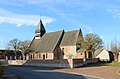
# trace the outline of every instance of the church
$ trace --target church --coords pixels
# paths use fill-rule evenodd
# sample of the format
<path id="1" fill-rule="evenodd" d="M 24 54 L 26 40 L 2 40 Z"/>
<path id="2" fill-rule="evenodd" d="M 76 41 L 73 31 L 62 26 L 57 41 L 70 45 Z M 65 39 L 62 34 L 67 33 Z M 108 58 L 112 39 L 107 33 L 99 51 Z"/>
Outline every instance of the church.
<path id="1" fill-rule="evenodd" d="M 66 32 L 63 30 L 56 31 L 54 32 L 48 32 L 47 34 L 44 26 L 41 20 L 40 20 L 37 26 L 35 31 L 35 35 L 29 47 L 30 52 L 27 56 L 27 59 L 36 60 L 47 60 L 62 59 L 72 59 L 87 58 L 92 58 L 92 52 L 85 53 L 87 52 L 82 48 L 81 49 L 78 45 L 77 47 L 78 43 L 77 45 L 79 39 L 83 39 L 81 40 L 84 41 L 83 36 L 81 29 L 77 30 L 68 31 Z"/>

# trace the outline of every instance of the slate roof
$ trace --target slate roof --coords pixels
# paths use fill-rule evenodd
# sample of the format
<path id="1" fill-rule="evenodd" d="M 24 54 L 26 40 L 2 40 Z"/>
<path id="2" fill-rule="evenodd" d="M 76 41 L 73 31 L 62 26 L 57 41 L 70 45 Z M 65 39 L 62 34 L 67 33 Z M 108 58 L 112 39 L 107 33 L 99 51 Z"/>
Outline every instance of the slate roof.
<path id="1" fill-rule="evenodd" d="M 65 32 L 61 43 L 60 46 L 71 46 L 76 45 L 77 39 L 79 35 L 80 31 L 81 30 L 75 30 L 73 31 Z"/>
<path id="2" fill-rule="evenodd" d="M 36 47 L 37 48 L 40 41 L 40 39 L 35 39 L 35 37 L 34 37 L 29 47 L 30 50 L 35 51 Z"/>
<path id="3" fill-rule="evenodd" d="M 53 32 L 45 33 L 41 39 L 37 48 L 35 52 L 39 52 L 42 53 L 47 52 L 45 53 L 53 52 L 58 43 L 58 41 L 59 41 L 61 37 L 64 32 L 64 30 L 59 31 Z"/>
<path id="4" fill-rule="evenodd" d="M 46 32 L 46 31 L 43 24 L 41 20 L 40 21 L 37 26 L 35 32 L 36 33 L 40 33 L 40 37 L 42 37 Z"/>

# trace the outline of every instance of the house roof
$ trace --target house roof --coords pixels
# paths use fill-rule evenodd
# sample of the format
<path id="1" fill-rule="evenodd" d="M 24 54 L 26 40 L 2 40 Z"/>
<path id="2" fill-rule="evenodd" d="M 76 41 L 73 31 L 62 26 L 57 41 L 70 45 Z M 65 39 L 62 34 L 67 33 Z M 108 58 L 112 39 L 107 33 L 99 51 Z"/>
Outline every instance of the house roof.
<path id="1" fill-rule="evenodd" d="M 57 45 L 61 37 L 64 32 L 64 30 L 60 30 L 62 31 L 51 32 L 49 33 L 45 33 L 41 39 L 37 48 L 35 52 L 40 52 L 41 53 L 46 52 L 46 53 L 50 52 L 54 52 L 53 51 Z"/>
<path id="2" fill-rule="evenodd" d="M 71 46 L 76 45 L 77 39 L 79 35 L 80 31 L 81 30 L 75 30 L 73 31 L 65 32 L 61 43 L 60 46 L 70 46 L 73 45 Z"/>
<path id="3" fill-rule="evenodd" d="M 40 39 L 35 39 L 35 37 L 34 37 L 29 47 L 30 50 L 35 51 L 35 50 L 37 47 L 40 41 Z"/>
<path id="4" fill-rule="evenodd" d="M 97 49 L 94 53 L 95 56 L 99 55 L 102 50 L 104 50 L 102 47 L 101 49 Z"/>

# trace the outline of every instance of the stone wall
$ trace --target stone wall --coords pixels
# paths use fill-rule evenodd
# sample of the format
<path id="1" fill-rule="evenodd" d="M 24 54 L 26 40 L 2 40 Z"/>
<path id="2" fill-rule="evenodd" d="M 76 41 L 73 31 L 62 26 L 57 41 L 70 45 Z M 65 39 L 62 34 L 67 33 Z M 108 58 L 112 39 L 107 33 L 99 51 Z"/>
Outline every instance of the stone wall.
<path id="1" fill-rule="evenodd" d="M 0 63 L 4 66 L 7 66 L 8 65 L 8 61 L 3 59 L 0 59 Z"/>
<path id="2" fill-rule="evenodd" d="M 95 63 L 99 61 L 99 59 L 95 58 L 93 59 L 87 59 L 83 61 L 83 59 L 63 59 L 59 60 L 61 59 L 57 60 L 8 60 L 8 64 L 11 65 L 19 65 L 32 66 L 48 67 L 54 67 L 67 68 L 73 68 L 83 66 L 84 64 Z"/>
<path id="3" fill-rule="evenodd" d="M 26 61 L 27 60 L 8 60 L 8 65 L 23 65 Z"/>
<path id="4" fill-rule="evenodd" d="M 99 58 L 87 58 L 84 63 L 86 64 L 93 63 L 97 63 L 99 60 Z"/>
<path id="5" fill-rule="evenodd" d="M 82 59 L 85 58 L 85 53 L 83 52 L 77 52 L 76 54 L 76 58 Z"/>
<path id="6" fill-rule="evenodd" d="M 25 61 L 27 62 L 22 65 L 38 66 L 49 67 L 58 67 L 71 68 L 82 66 L 83 66 L 83 59 L 63 59 L 61 60 L 33 60 Z"/>
<path id="7" fill-rule="evenodd" d="M 64 54 L 63 59 L 76 58 L 76 46 L 61 46 L 61 50 L 62 49 L 64 48 L 64 52 L 63 50 Z"/>
<path id="8" fill-rule="evenodd" d="M 42 53 L 38 52 L 40 53 L 31 53 L 31 58 L 30 59 L 36 60 L 45 59 L 45 60 L 50 59 L 54 59 L 54 54 L 51 52 L 47 53 L 49 52 Z M 29 56 L 28 54 L 27 56 L 27 60 L 29 60 Z"/>
<path id="9" fill-rule="evenodd" d="M 60 60 L 8 60 L 8 64 L 11 65 L 22 65 L 31 66 L 35 66 L 48 67 L 55 67 L 68 68 L 72 68 L 76 67 L 83 66 L 83 59 L 64 59 Z"/>
<path id="10" fill-rule="evenodd" d="M 67 60 L 27 60 L 29 61 L 25 61 L 27 62 L 22 65 L 24 65 L 37 66 L 50 67 L 70 67 L 70 65 L 69 65 Z"/>
<path id="11" fill-rule="evenodd" d="M 73 59 L 73 68 L 81 66 L 85 65 L 84 64 L 84 63 L 83 59 Z"/>

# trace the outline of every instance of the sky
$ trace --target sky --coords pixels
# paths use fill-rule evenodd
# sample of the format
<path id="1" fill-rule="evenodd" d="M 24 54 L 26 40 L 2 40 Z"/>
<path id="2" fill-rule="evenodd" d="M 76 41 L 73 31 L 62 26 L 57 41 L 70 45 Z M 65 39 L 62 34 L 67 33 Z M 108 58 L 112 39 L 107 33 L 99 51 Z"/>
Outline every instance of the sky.
<path id="1" fill-rule="evenodd" d="M 120 37 L 120 0 L 0 0 L 0 49 L 4 49 L 7 48 L 7 43 L 11 40 L 15 38 L 19 39 L 20 40 L 31 40 L 33 39 L 35 30 L 38 23 L 40 19 L 42 20 L 46 30 L 48 32 L 56 31 L 64 29 L 66 31 L 76 30 L 81 29 L 83 33 L 84 37 L 86 34 L 93 33 L 99 35 L 102 40 L 103 40 L 104 44 L 105 45 L 106 45 L 110 44 L 111 40 L 118 39 L 119 41 Z"/>

